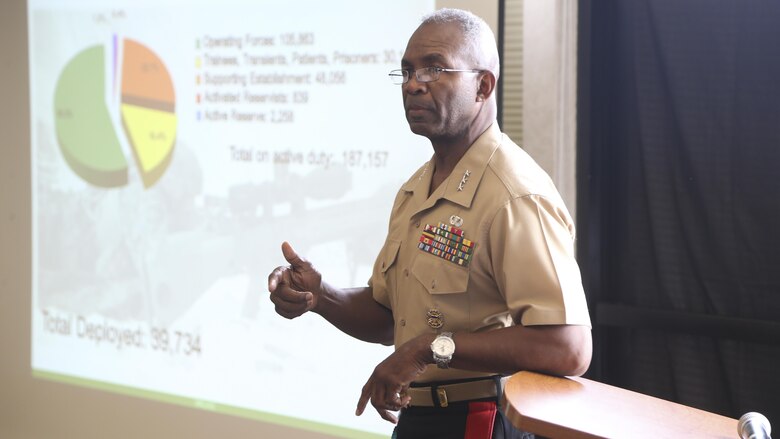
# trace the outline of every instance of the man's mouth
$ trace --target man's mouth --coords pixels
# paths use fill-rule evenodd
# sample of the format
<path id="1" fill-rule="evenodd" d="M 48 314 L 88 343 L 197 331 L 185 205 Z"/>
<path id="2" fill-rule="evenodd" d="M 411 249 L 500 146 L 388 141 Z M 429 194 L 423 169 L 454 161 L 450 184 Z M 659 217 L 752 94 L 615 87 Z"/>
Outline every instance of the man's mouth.
<path id="1" fill-rule="evenodd" d="M 412 105 L 408 105 L 406 110 L 408 115 L 418 115 L 422 113 L 430 111 L 430 108 L 426 106 L 417 104 L 410 104 Z"/>

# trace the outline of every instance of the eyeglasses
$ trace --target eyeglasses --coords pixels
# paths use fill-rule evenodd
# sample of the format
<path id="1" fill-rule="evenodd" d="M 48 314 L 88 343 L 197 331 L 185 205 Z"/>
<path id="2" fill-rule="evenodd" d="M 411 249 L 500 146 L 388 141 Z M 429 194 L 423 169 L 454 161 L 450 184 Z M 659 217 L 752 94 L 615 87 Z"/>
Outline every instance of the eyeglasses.
<path id="1" fill-rule="evenodd" d="M 438 80 L 442 72 L 457 72 L 478 73 L 482 73 L 484 70 L 472 69 L 452 69 L 437 67 L 428 67 L 415 70 L 407 69 L 399 69 L 390 71 L 388 75 L 393 83 L 393 84 L 400 85 L 407 83 L 411 77 L 411 73 L 414 72 L 417 81 L 423 83 L 433 82 Z"/>

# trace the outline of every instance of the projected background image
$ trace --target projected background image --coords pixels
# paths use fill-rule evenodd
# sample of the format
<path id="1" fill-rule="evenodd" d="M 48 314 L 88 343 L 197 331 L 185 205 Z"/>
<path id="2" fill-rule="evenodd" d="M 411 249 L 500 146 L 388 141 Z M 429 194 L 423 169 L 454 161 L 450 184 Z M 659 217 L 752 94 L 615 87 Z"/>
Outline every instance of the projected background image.
<path id="1" fill-rule="evenodd" d="M 357 419 L 353 412 L 364 380 L 392 348 L 369 345 L 346 337 L 314 315 L 288 321 L 276 315 L 267 297 L 266 277 L 272 268 L 285 263 L 278 247 L 284 239 L 316 264 L 330 282 L 342 286 L 365 285 L 386 232 L 387 218 L 396 189 L 432 152 L 426 140 L 410 134 L 403 116 L 400 89 L 389 82 L 386 72 L 398 67 L 407 39 L 424 13 L 433 10 L 433 1 L 404 0 L 387 10 L 367 1 L 330 1 L 328 10 L 311 1 L 198 3 L 128 2 L 108 6 L 101 2 L 29 2 L 33 197 L 33 260 L 32 363 L 37 374 L 54 379 L 144 391 L 151 397 L 176 396 L 204 408 L 253 411 L 272 421 L 294 425 L 304 418 L 315 423 L 314 427 L 387 433 L 391 426 L 371 412 Z M 310 8 L 318 13 L 296 13 Z"/>

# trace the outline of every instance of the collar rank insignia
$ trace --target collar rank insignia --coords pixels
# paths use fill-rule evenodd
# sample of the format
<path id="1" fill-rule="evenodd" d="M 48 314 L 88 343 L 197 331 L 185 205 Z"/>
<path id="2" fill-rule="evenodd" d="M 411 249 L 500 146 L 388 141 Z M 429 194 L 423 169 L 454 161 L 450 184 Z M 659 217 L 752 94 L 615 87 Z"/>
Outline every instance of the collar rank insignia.
<path id="1" fill-rule="evenodd" d="M 418 248 L 424 251 L 440 257 L 461 266 L 467 267 L 473 256 L 473 251 L 475 246 L 475 242 L 465 238 L 465 232 L 461 229 L 448 224 L 440 223 L 436 227 L 426 224 L 418 244 Z"/>
<path id="2" fill-rule="evenodd" d="M 471 174 L 469 170 L 466 170 L 459 183 L 457 189 L 457 191 L 463 191 L 464 188 L 467 181 Z"/>

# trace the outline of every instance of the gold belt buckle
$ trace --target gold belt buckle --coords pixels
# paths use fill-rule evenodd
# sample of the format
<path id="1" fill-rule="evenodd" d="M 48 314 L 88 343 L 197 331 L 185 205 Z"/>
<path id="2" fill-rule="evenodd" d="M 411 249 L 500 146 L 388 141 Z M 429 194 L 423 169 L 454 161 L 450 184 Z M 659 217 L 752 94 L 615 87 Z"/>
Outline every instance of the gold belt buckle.
<path id="1" fill-rule="evenodd" d="M 436 390 L 439 401 L 439 405 L 442 407 L 447 407 L 448 405 L 448 400 L 446 390 L 442 388 L 437 388 Z"/>

